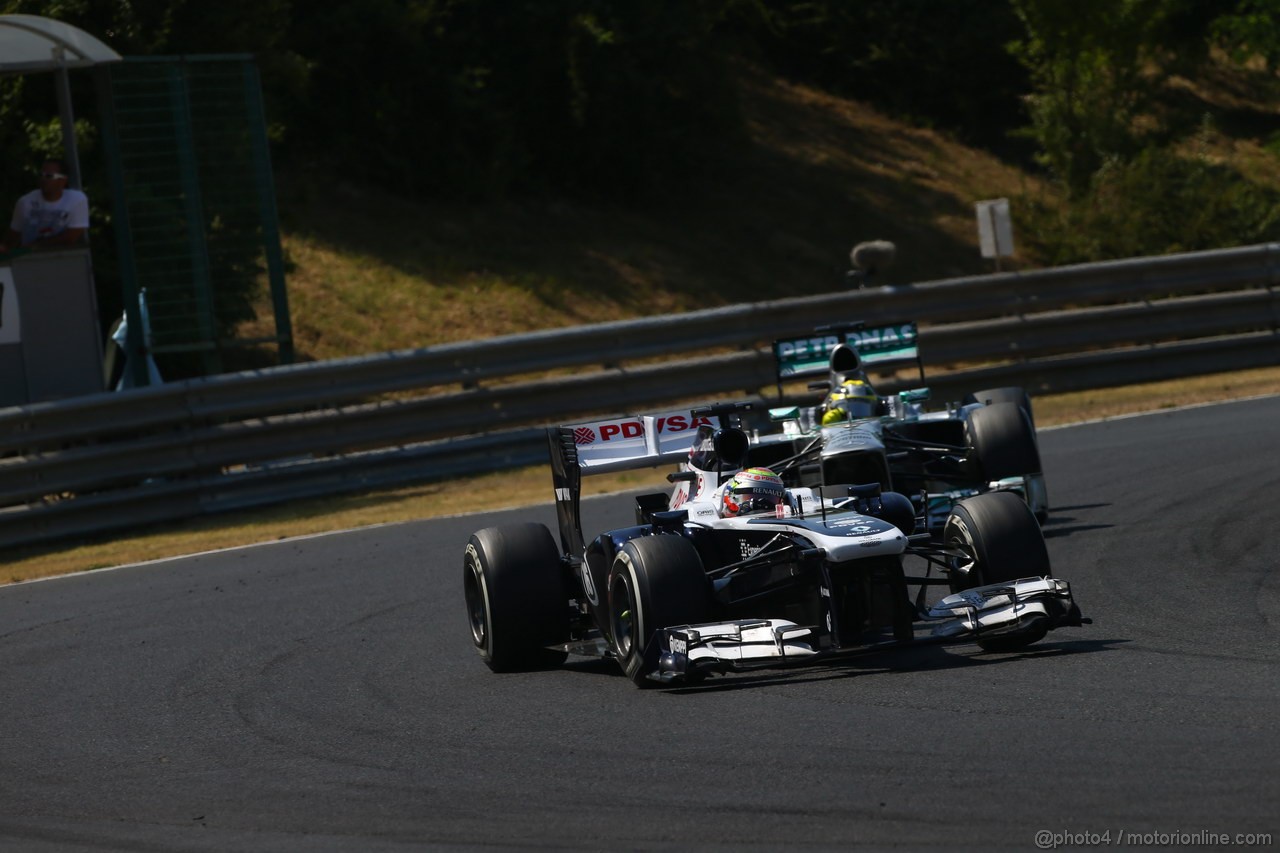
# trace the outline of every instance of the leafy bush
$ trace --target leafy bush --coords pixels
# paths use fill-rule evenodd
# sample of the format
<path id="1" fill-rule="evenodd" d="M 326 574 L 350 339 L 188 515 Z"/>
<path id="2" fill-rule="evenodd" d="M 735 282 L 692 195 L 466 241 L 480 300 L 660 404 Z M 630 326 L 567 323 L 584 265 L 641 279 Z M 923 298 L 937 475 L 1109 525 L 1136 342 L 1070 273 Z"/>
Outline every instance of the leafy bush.
<path id="1" fill-rule="evenodd" d="M 1073 198 L 1088 192 L 1093 176 L 1115 159 L 1127 160 L 1157 142 L 1163 130 L 1150 112 L 1162 82 L 1175 70 L 1193 67 L 1208 53 L 1204 7 L 1173 0 L 1011 0 L 1026 33 L 1010 44 L 1010 51 L 1026 66 L 1033 87 L 1027 98 L 1031 124 L 1020 132 L 1034 140 L 1039 148 L 1038 159 Z"/>
<path id="2" fill-rule="evenodd" d="M 1148 148 L 1130 161 L 1110 160 L 1092 176 L 1088 189 L 1082 196 L 1056 207 L 1034 197 L 1025 197 L 1017 207 L 1022 211 L 1020 227 L 1046 264 L 1056 265 L 1246 245 L 1276 239 L 1280 216 L 1280 194 L 1249 182 L 1239 174 L 1201 154 L 1184 156 L 1169 148 Z"/>

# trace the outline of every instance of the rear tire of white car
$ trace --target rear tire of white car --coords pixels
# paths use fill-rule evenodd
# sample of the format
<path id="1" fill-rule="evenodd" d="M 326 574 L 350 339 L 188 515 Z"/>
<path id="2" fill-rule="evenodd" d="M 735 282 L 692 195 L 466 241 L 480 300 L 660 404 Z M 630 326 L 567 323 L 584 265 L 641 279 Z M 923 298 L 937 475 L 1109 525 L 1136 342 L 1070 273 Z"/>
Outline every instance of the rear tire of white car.
<path id="1" fill-rule="evenodd" d="M 992 492 L 964 499 L 953 508 L 944 527 L 943 544 L 964 554 L 963 561 L 972 565 L 964 575 L 955 570 L 951 574 L 951 589 L 953 593 L 980 586 L 1011 581 L 1026 577 L 1045 577 L 1051 575 L 1048 552 L 1038 523 L 1026 504 L 1014 494 L 1007 492 Z M 980 647 L 988 651 L 1014 651 L 1042 639 L 1047 632 L 1047 622 L 1039 619 L 1022 632 L 977 641 Z"/>
<path id="2" fill-rule="evenodd" d="M 615 557 L 608 576 L 608 605 L 610 642 L 614 653 L 627 676 L 639 687 L 657 686 L 647 675 L 657 670 L 660 653 L 654 633 L 659 629 L 708 621 L 712 609 L 711 585 L 697 551 L 689 541 L 679 535 L 664 534 L 638 537 L 627 542 Z"/>
<path id="3" fill-rule="evenodd" d="M 569 607 L 559 549 L 546 526 L 529 523 L 482 529 L 471 536 L 464 557 L 464 590 L 473 642 L 482 659 L 495 673 L 558 666 L 565 661 L 568 652 L 545 648 L 568 640 Z"/>

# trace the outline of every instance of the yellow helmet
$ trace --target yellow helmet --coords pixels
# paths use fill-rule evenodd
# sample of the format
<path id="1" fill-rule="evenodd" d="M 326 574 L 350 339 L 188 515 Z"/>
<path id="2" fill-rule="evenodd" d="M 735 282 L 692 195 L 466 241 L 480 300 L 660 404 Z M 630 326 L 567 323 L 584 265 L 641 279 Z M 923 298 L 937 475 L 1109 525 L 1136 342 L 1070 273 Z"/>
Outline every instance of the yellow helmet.
<path id="1" fill-rule="evenodd" d="M 847 379 L 830 392 L 825 402 L 826 411 L 821 422 L 826 426 L 845 420 L 870 417 L 875 414 L 878 398 L 870 384 L 862 379 Z"/>

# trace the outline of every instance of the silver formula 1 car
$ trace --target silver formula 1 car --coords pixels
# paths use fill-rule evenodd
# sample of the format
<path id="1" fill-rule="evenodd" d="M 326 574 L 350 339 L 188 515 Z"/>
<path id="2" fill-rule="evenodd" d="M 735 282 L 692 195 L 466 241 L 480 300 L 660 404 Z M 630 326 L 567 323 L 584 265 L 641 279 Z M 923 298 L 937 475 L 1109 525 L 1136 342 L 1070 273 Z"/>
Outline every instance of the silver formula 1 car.
<path id="1" fill-rule="evenodd" d="M 729 404 L 667 415 L 596 422 L 548 430 L 560 541 L 545 526 L 534 523 L 483 529 L 472 535 L 464 555 L 463 582 L 473 645 L 495 672 L 558 665 L 571 653 L 613 658 L 638 686 L 696 681 L 710 674 L 807 663 L 890 646 L 971 641 L 990 651 L 1011 651 L 1035 642 L 1051 630 L 1085 623 L 1067 582 L 1051 577 L 1048 554 L 1038 524 L 1022 499 L 1008 492 L 990 492 L 959 500 L 950 511 L 940 538 L 929 535 L 911 500 L 876 483 L 788 487 L 770 470 L 744 468 L 751 444 L 735 418 L 751 404 Z M 684 461 L 668 478 L 674 490 L 636 497 L 636 524 L 584 540 L 579 505 L 582 474 L 658 465 L 677 458 Z M 930 600 L 929 590 L 946 587 L 940 600 Z"/>
<path id="2" fill-rule="evenodd" d="M 887 397 L 877 395 L 866 376 L 866 368 L 914 361 L 923 384 L 924 372 L 917 344 L 918 335 L 915 323 L 896 323 L 869 328 L 859 324 L 827 328 L 811 335 L 775 341 L 774 350 L 780 396 L 783 381 L 823 376 L 808 388 L 827 392 L 819 405 L 779 407 L 769 410 L 774 429 L 762 424 L 750 461 L 779 468 L 788 483 L 796 485 L 879 481 L 883 488 L 913 495 L 925 493 L 927 528 L 939 534 L 955 501 L 984 492 L 1008 491 L 1022 496 L 1041 523 L 1048 518 L 1048 499 L 1030 399 L 1020 387 L 984 389 L 934 411 L 926 411 L 929 389 L 920 387 Z"/>

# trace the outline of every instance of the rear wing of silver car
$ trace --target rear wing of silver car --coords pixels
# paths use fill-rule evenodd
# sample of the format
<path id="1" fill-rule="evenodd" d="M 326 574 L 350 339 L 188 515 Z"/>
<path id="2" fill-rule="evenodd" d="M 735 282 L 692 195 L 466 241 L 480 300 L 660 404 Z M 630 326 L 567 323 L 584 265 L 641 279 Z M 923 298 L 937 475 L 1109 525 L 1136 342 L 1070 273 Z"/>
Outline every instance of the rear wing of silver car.
<path id="1" fill-rule="evenodd" d="M 776 378 L 780 395 L 783 382 L 797 379 L 829 376 L 831 352 L 840 344 L 847 344 L 855 349 L 863 366 L 882 365 L 916 361 L 923 382 L 924 372 L 918 349 L 918 330 L 915 322 L 898 322 L 875 326 L 853 323 L 821 327 L 810 334 L 775 340 L 773 344 Z"/>

